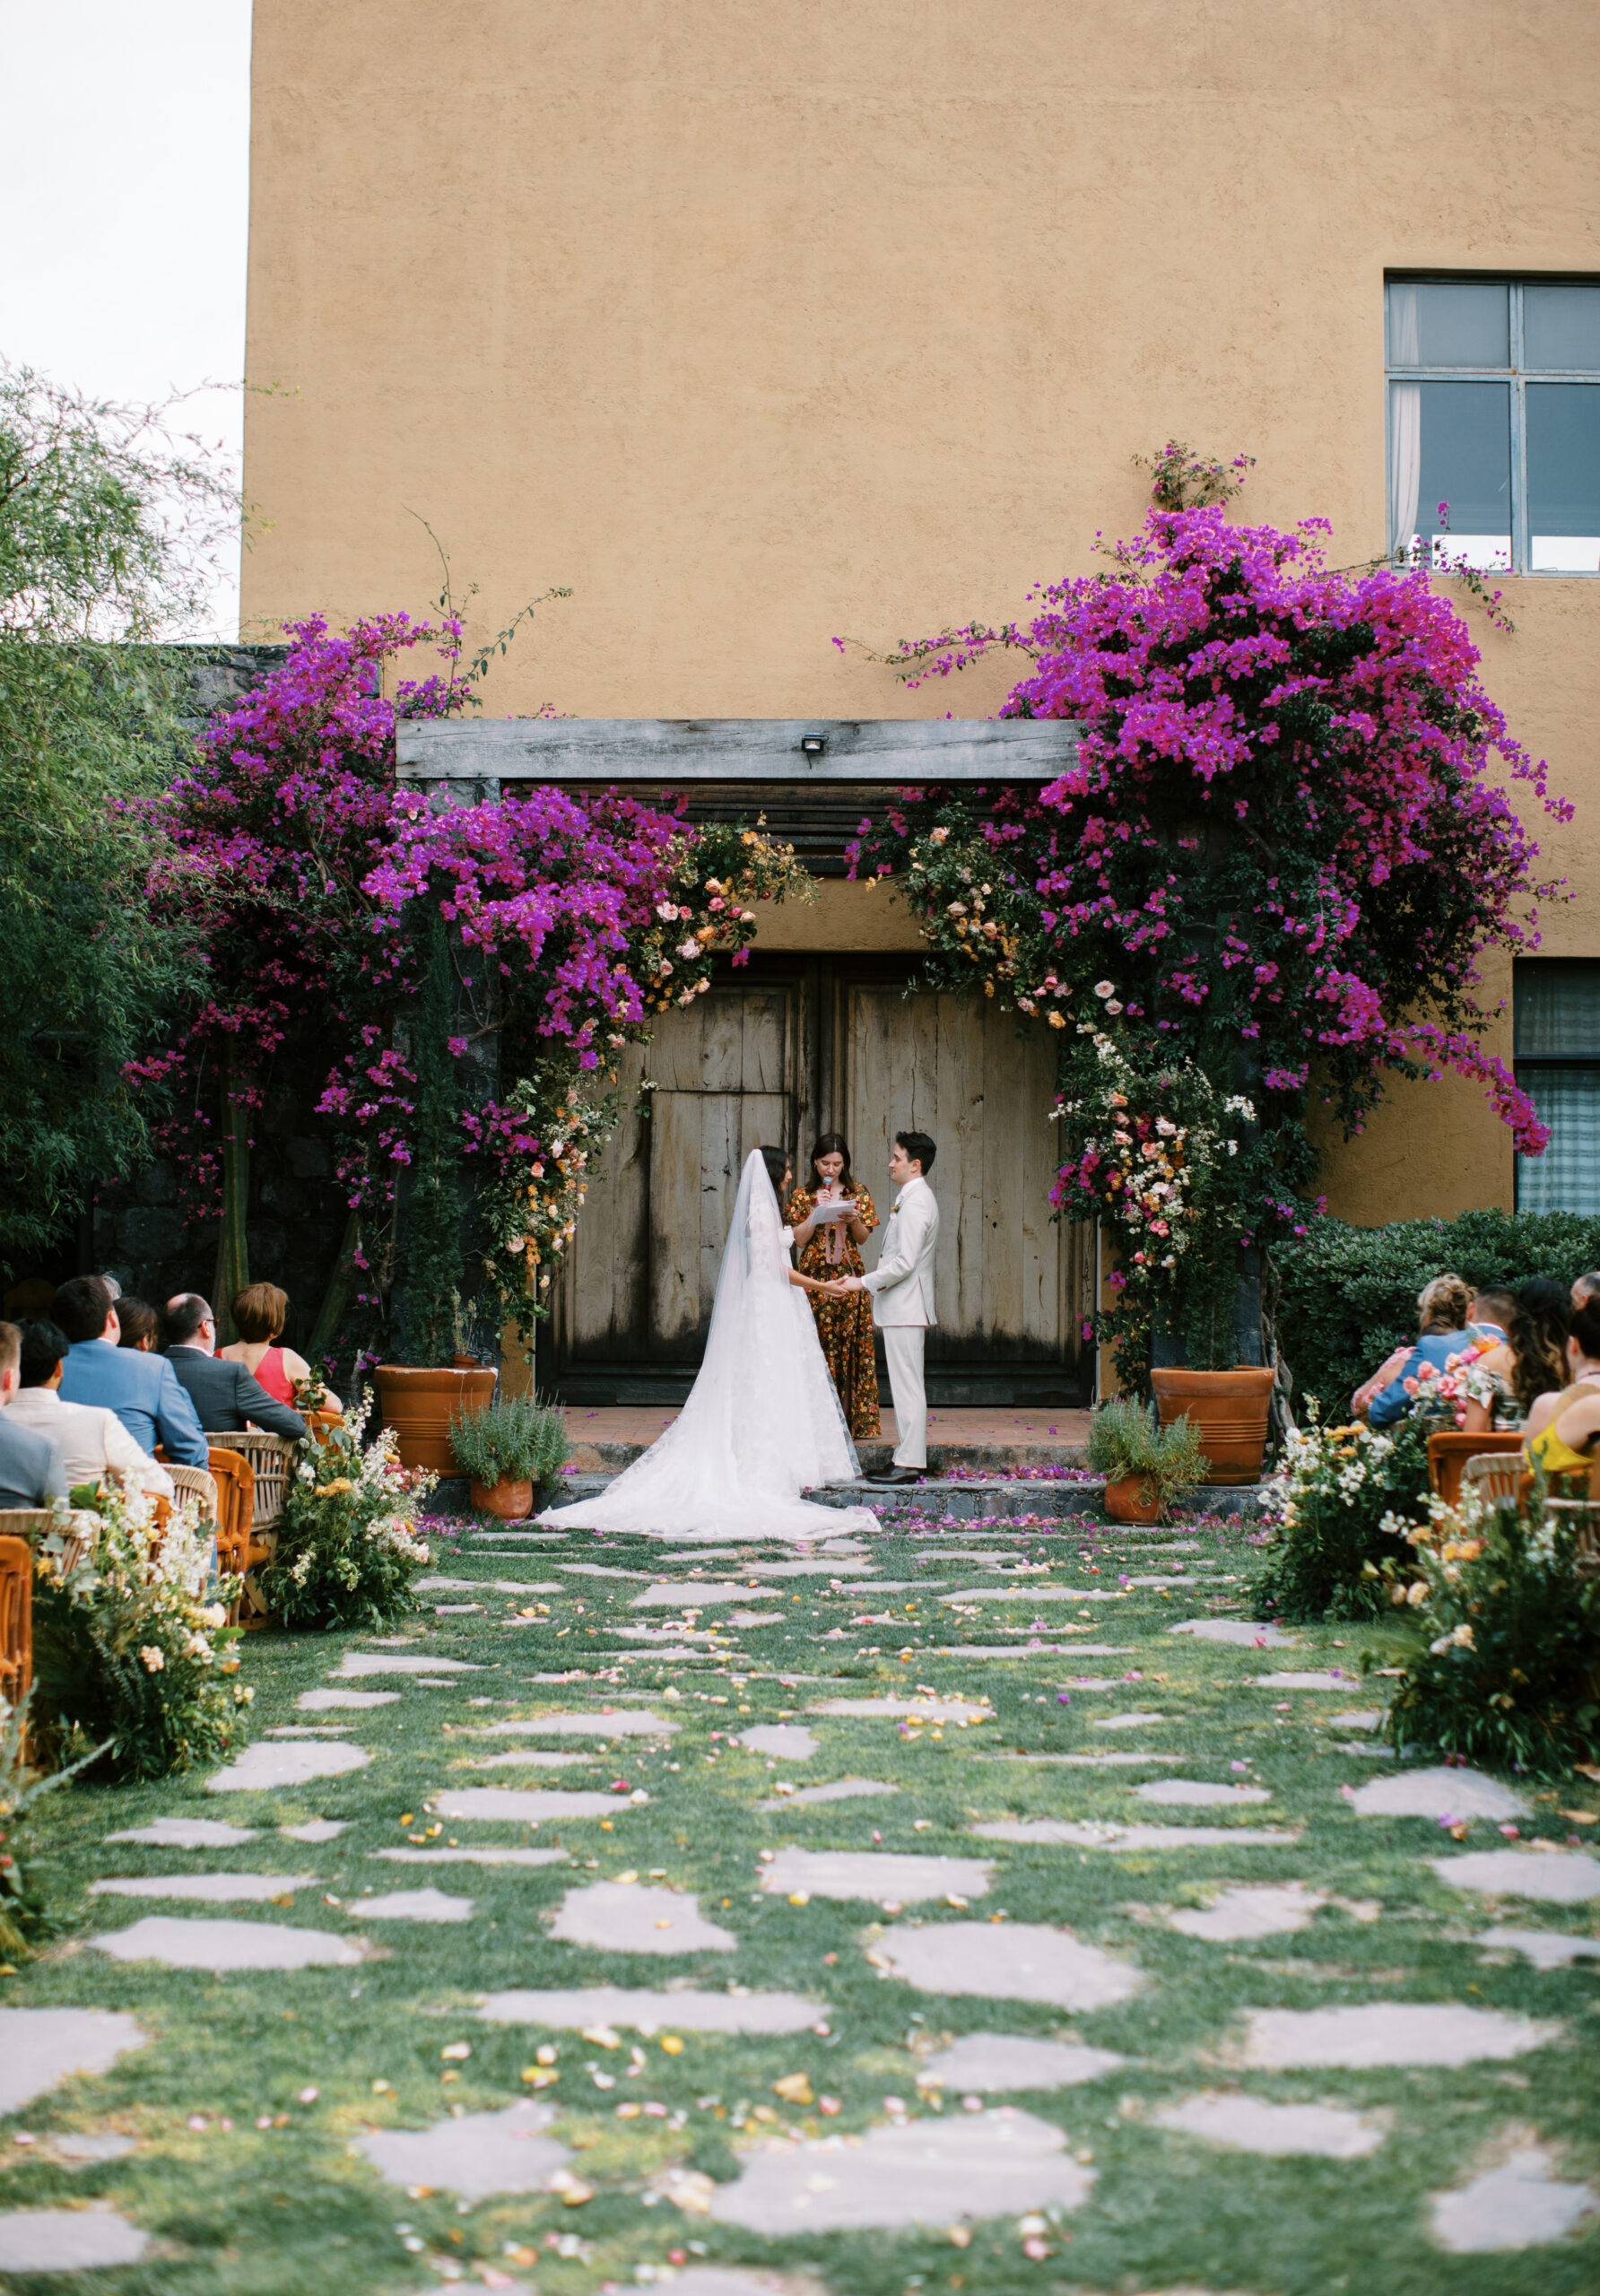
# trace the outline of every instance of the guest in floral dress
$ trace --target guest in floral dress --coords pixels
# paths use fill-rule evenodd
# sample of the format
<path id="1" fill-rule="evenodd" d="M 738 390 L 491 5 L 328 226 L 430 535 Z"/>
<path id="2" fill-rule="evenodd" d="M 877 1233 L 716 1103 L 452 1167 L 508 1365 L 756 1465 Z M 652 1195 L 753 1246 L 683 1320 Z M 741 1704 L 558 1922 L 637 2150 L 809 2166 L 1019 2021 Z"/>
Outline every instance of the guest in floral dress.
<path id="1" fill-rule="evenodd" d="M 785 1215 L 793 1231 L 800 1273 L 826 1282 L 865 1273 L 859 1248 L 879 1223 L 869 1193 L 851 1177 L 848 1146 L 841 1135 L 828 1132 L 817 1139 L 811 1154 L 813 1184 L 793 1191 Z M 818 1334 L 852 1437 L 858 1440 L 879 1437 L 880 1421 L 871 1295 L 864 1292 L 831 1298 L 808 1293 Z"/>

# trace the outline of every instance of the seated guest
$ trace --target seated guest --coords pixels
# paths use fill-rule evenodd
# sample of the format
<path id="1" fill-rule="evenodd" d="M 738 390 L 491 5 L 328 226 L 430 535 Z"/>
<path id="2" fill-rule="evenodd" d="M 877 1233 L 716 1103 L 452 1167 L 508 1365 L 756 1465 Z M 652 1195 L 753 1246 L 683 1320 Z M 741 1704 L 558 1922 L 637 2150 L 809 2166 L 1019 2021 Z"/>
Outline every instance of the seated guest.
<path id="1" fill-rule="evenodd" d="M 342 1413 L 342 1406 L 323 1383 L 315 1380 L 309 1365 L 297 1352 L 280 1344 L 290 1305 L 286 1293 L 274 1284 L 257 1283 L 240 1292 L 231 1301 L 232 1320 L 241 1337 L 218 1352 L 218 1361 L 241 1362 L 266 1391 L 283 1405 L 292 1405 L 294 1386 L 316 1384 L 319 1408 Z"/>
<path id="2" fill-rule="evenodd" d="M 53 1439 L 18 1421 L 10 1408 L 18 1391 L 22 1335 L 16 1324 L 0 1321 L 0 1509 L 48 1509 L 56 1500 L 66 1501 L 70 1487 L 59 1445 Z"/>
<path id="3" fill-rule="evenodd" d="M 1480 1356 L 1466 1374 L 1471 1395 L 1461 1424 L 1467 1433 L 1520 1427 L 1540 1396 L 1559 1391 L 1567 1382 L 1565 1347 L 1570 1313 L 1568 1288 L 1553 1278 L 1533 1276 L 1519 1285 L 1512 1298 L 1506 1340 Z"/>
<path id="4" fill-rule="evenodd" d="M 116 1303 L 120 1329 L 119 1346 L 148 1352 L 156 1352 L 159 1341 L 159 1318 L 154 1308 L 142 1300 L 125 1293 Z"/>
<path id="5" fill-rule="evenodd" d="M 1558 1392 L 1540 1395 L 1529 1413 L 1523 1449 L 1530 1465 L 1552 1475 L 1588 1474 L 1594 1462 L 1593 1448 L 1600 1431 L 1600 1296 L 1588 1294 L 1571 1318 L 1564 1352 L 1570 1382 Z"/>
<path id="6" fill-rule="evenodd" d="M 17 1422 L 52 1438 L 60 1448 L 70 1488 L 100 1483 L 108 1469 L 117 1469 L 125 1484 L 170 1498 L 175 1494 L 173 1482 L 164 1468 L 140 1448 L 114 1412 L 106 1407 L 64 1402 L 59 1393 L 69 1342 L 54 1322 L 35 1319 L 22 1326 L 19 1390 L 12 1400 L 11 1413 Z"/>
<path id="7" fill-rule="evenodd" d="M 168 1344 L 166 1363 L 185 1389 L 207 1431 L 233 1432 L 252 1425 L 292 1440 L 302 1439 L 308 1431 L 302 1416 L 270 1395 L 241 1362 L 219 1361 L 215 1354 L 216 1326 L 211 1307 L 199 1294 L 178 1294 L 168 1301 L 165 1319 Z"/>
<path id="8" fill-rule="evenodd" d="M 1466 1339 L 1481 1349 L 1506 1342 L 1509 1320 L 1515 1306 L 1513 1293 L 1499 1287 L 1487 1287 L 1473 1296 L 1467 1307 L 1465 1328 Z M 1365 1417 L 1378 1395 L 1404 1374 L 1413 1344 L 1407 1342 L 1396 1348 L 1375 1373 L 1351 1396 L 1352 1417 Z"/>
<path id="9" fill-rule="evenodd" d="M 1575 1310 L 1587 1296 L 1600 1295 L 1600 1269 L 1581 1274 L 1574 1280 L 1570 1289 L 1570 1304 Z"/>
<path id="10" fill-rule="evenodd" d="M 1430 1280 L 1419 1295 L 1419 1337 L 1408 1352 L 1397 1372 L 1368 1405 L 1369 1422 L 1375 1430 L 1395 1423 L 1411 1410 L 1416 1398 L 1414 1388 L 1408 1393 L 1405 1381 L 1415 1381 L 1425 1365 L 1432 1375 L 1443 1370 L 1451 1355 L 1460 1355 L 1475 1345 L 1466 1327 L 1474 1295 L 1462 1277 L 1451 1272 Z"/>
<path id="11" fill-rule="evenodd" d="M 188 1465 L 207 1467 L 210 1453 L 194 1408 L 170 1366 L 161 1356 L 120 1347 L 120 1324 L 115 1303 L 102 1278 L 89 1276 L 72 1279 L 57 1292 L 52 1318 L 71 1344 L 59 1390 L 63 1401 L 104 1406 L 113 1411 L 143 1452 L 149 1456 L 161 1442 L 171 1460 Z"/>

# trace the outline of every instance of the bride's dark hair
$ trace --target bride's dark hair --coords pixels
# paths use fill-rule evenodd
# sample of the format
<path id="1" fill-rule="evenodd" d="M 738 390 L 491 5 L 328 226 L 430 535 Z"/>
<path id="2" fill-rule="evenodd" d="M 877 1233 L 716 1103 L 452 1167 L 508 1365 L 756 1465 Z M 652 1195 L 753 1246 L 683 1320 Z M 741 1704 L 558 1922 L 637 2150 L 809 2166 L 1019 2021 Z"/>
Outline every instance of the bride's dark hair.
<path id="1" fill-rule="evenodd" d="M 782 1188 L 786 1174 L 791 1170 L 791 1161 L 786 1151 L 764 1145 L 759 1149 L 775 1194 Z"/>
<path id="2" fill-rule="evenodd" d="M 837 1132 L 829 1132 L 818 1136 L 810 1152 L 811 1185 L 817 1185 L 816 1165 L 819 1159 L 825 1154 L 839 1153 L 844 1161 L 839 1185 L 843 1193 L 853 1193 L 854 1184 L 851 1170 L 849 1152 L 844 1136 Z"/>

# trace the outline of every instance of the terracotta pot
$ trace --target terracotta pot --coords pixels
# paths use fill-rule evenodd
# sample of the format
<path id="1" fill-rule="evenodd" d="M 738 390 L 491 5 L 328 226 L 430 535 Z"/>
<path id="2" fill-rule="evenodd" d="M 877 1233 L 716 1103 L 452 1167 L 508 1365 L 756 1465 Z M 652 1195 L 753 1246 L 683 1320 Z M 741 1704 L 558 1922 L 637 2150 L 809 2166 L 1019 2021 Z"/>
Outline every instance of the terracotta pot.
<path id="1" fill-rule="evenodd" d="M 460 1352 L 452 1354 L 451 1362 L 452 1367 L 457 1369 L 475 1369 L 480 1367 L 480 1360 L 477 1356 Z"/>
<path id="2" fill-rule="evenodd" d="M 1161 1492 L 1153 1478 L 1140 1473 L 1108 1481 L 1104 1488 L 1103 1501 L 1106 1510 L 1115 1520 L 1129 1524 L 1150 1525 L 1159 1520 L 1161 1509 Z"/>
<path id="3" fill-rule="evenodd" d="M 473 1479 L 468 1486 L 473 1508 L 507 1520 L 522 1520 L 532 1511 L 534 1487 L 531 1480 L 515 1480 L 502 1476 L 492 1484 L 485 1484 Z"/>
<path id="4" fill-rule="evenodd" d="M 450 1419 L 465 1411 L 485 1408 L 493 1396 L 497 1375 L 492 1369 L 415 1368 L 379 1364 L 375 1372 L 383 1424 L 398 1431 L 400 1464 L 409 1468 L 426 1468 L 448 1476 L 461 1473 L 449 1441 Z"/>
<path id="5" fill-rule="evenodd" d="M 1267 1431 L 1270 1399 L 1274 1376 L 1270 1368 L 1239 1365 L 1230 1370 L 1209 1371 L 1183 1369 L 1152 1369 L 1151 1382 L 1163 1426 L 1187 1415 L 1198 1428 L 1202 1449 L 1210 1464 L 1204 1481 L 1211 1485 L 1241 1484 L 1259 1481 Z"/>

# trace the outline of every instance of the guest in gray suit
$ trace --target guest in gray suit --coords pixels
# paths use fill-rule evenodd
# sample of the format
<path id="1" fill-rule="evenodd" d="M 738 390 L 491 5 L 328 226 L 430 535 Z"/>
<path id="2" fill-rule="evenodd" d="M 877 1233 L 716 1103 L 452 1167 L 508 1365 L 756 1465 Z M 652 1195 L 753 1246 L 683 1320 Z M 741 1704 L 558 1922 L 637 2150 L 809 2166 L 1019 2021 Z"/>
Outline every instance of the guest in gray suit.
<path id="1" fill-rule="evenodd" d="M 308 1430 L 301 1415 L 274 1398 L 242 1363 L 216 1358 L 216 1324 L 210 1306 L 199 1294 L 178 1294 L 168 1301 L 165 1318 L 168 1346 L 166 1361 L 194 1406 L 206 1432 L 237 1432 L 249 1424 L 293 1441 L 305 1438 Z"/>
<path id="2" fill-rule="evenodd" d="M 60 1448 L 54 1439 L 16 1422 L 10 1413 L 0 1407 L 0 1509 L 48 1509 L 56 1500 L 67 1500 L 68 1485 Z M 19 1386 L 22 1333 L 16 1325 L 0 1321 L 0 1405 L 9 1405 Z"/>

